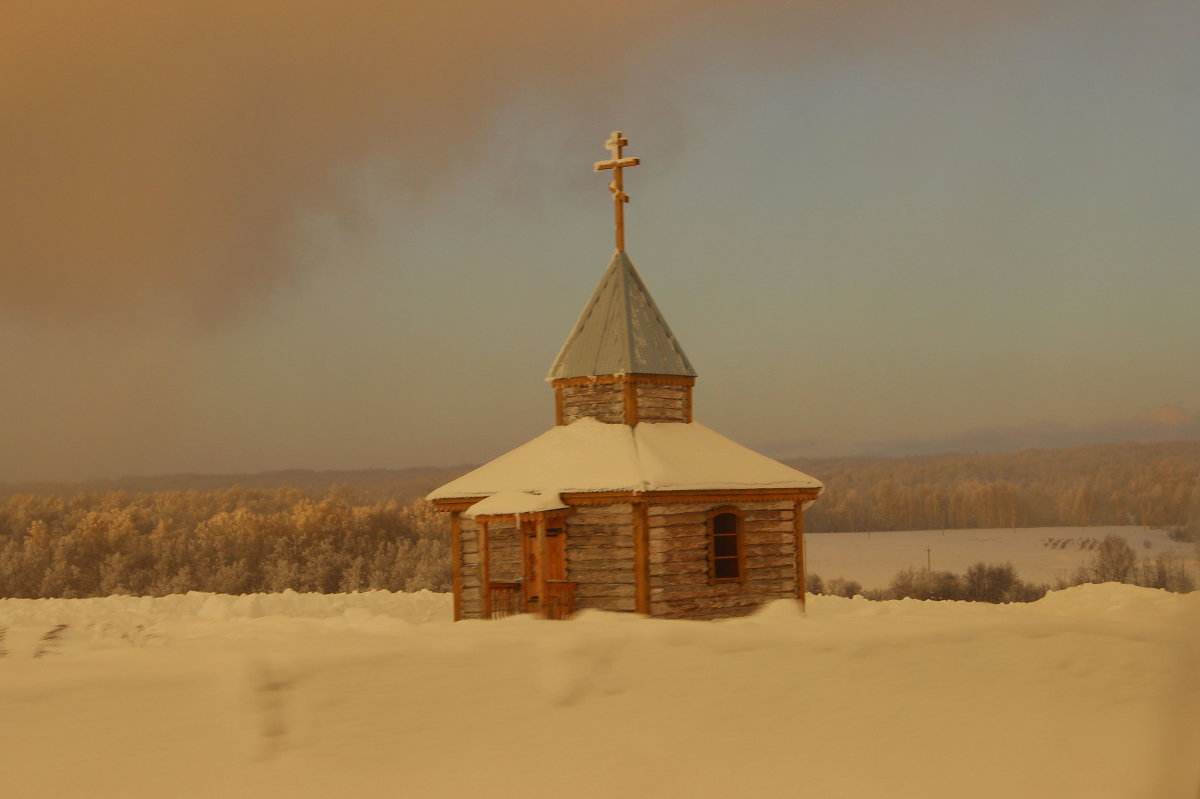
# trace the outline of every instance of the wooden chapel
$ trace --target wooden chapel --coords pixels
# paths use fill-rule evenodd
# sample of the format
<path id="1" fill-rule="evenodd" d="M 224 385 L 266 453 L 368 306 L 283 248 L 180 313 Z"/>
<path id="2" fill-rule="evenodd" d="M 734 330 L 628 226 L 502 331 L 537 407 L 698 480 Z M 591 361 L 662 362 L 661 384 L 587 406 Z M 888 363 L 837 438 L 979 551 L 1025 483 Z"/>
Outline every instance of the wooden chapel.
<path id="1" fill-rule="evenodd" d="M 455 620 L 496 618 L 525 612 L 559 620 L 585 608 L 642 613 L 653 617 L 707 619 L 744 615 L 766 602 L 786 597 L 804 601 L 803 510 L 823 489 L 818 480 L 750 450 L 692 420 L 692 394 L 696 374 L 625 251 L 623 168 L 639 165 L 639 159 L 622 155 L 627 142 L 618 130 L 605 142 L 612 158 L 594 164 L 595 171 L 611 170 L 617 248 L 600 282 L 554 362 L 547 379 L 554 389 L 556 424 L 551 430 L 428 494 L 437 509 L 451 514 Z"/>

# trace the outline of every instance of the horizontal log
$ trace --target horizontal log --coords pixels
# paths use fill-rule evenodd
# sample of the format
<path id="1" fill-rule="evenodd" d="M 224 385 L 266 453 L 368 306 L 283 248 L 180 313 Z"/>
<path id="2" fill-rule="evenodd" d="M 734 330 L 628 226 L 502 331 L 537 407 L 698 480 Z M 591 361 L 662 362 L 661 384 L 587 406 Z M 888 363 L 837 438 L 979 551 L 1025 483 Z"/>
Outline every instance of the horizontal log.
<path id="1" fill-rule="evenodd" d="M 633 585 L 636 579 L 632 569 L 624 564 L 612 569 L 570 569 L 567 574 L 570 581 L 578 583 L 581 589 L 583 585 L 599 585 L 603 584 L 620 585 Z"/>
<path id="2" fill-rule="evenodd" d="M 744 553 L 747 563 L 761 564 L 763 559 L 779 557 L 785 558 L 790 562 L 794 562 L 795 556 L 794 547 L 783 544 L 768 544 L 770 545 L 747 546 Z"/>
<path id="3" fill-rule="evenodd" d="M 617 510 L 608 513 L 574 517 L 568 520 L 567 529 L 568 535 L 585 534 L 592 532 L 620 531 L 627 532 L 633 530 L 633 518 L 631 510 Z"/>
<path id="4" fill-rule="evenodd" d="M 709 571 L 707 561 L 699 562 L 680 562 L 655 564 L 652 569 L 653 578 L 665 581 L 676 580 L 682 580 L 692 582 L 698 581 L 707 584 Z"/>
<path id="5" fill-rule="evenodd" d="M 796 564 L 794 554 L 781 554 L 779 555 L 768 555 L 748 556 L 746 560 L 747 578 L 760 577 L 764 569 L 789 569 L 794 572 Z"/>
<path id="6" fill-rule="evenodd" d="M 683 411 L 674 413 L 660 412 L 656 412 L 648 414 L 639 414 L 639 421 L 649 423 L 686 422 L 686 415 Z"/>
<path id="7" fill-rule="evenodd" d="M 793 521 L 754 522 L 748 523 L 743 525 L 743 532 L 747 537 L 756 535 L 769 534 L 776 537 L 782 534 L 794 535 L 795 530 Z"/>
<path id="8" fill-rule="evenodd" d="M 584 397 L 580 396 L 565 398 L 563 404 L 564 410 L 605 410 L 619 404 L 623 405 L 623 398 L 619 392 L 611 396 L 599 396 L 591 395 Z"/>
<path id="9" fill-rule="evenodd" d="M 565 396 L 563 402 L 564 408 L 575 408 L 593 406 L 608 406 L 619 400 L 623 403 L 623 394 L 619 391 L 606 391 L 604 392 L 593 392 L 581 393 Z"/>
<path id="10" fill-rule="evenodd" d="M 597 506 L 586 506 L 577 508 L 570 518 L 569 524 L 586 524 L 598 520 L 607 521 L 613 518 L 623 518 L 627 520 L 631 519 L 632 505 L 629 501 L 620 503 Z"/>
<path id="11" fill-rule="evenodd" d="M 671 575 L 651 578 L 652 591 L 666 592 L 659 595 L 694 596 L 729 596 L 742 595 L 751 596 L 764 593 L 776 593 L 780 591 L 792 591 L 794 587 L 794 571 L 792 577 L 769 577 L 759 576 L 744 583 L 728 582 L 709 584 L 706 575 Z"/>
<path id="12" fill-rule="evenodd" d="M 651 528 L 660 527 L 667 527 L 683 525 L 691 525 L 704 526 L 708 523 L 709 515 L 709 510 L 698 510 L 694 511 L 665 513 L 654 513 L 648 516 L 648 523 Z"/>
<path id="13" fill-rule="evenodd" d="M 570 402 L 564 404 L 564 413 L 591 414 L 609 414 L 619 407 L 623 409 L 623 405 L 615 402 L 593 403 L 595 402 L 583 403 Z"/>
<path id="14" fill-rule="evenodd" d="M 631 569 L 635 552 L 631 549 L 612 550 L 606 552 L 601 556 L 592 557 L 592 553 L 584 554 L 577 553 L 568 555 L 568 565 L 573 569 Z"/>
<path id="15" fill-rule="evenodd" d="M 704 608 L 735 607 L 754 606 L 778 597 L 772 594 L 764 595 L 756 595 L 739 594 L 735 595 L 710 595 L 688 596 L 684 595 L 664 596 L 656 600 L 652 596 L 652 602 L 657 601 L 670 604 L 677 608 L 691 608 L 695 609 Z"/>
<path id="16" fill-rule="evenodd" d="M 602 597 L 586 599 L 576 596 L 576 610 L 593 609 L 614 612 L 634 612 L 636 608 L 636 600 L 631 597 Z"/>
<path id="17" fill-rule="evenodd" d="M 611 392 L 622 393 L 624 389 L 622 384 L 613 382 L 595 382 L 595 383 L 575 385 L 571 386 L 563 386 L 563 392 L 564 396 L 577 396 L 581 394 L 595 394 L 607 392 Z"/>
<path id="18" fill-rule="evenodd" d="M 659 538 L 652 538 L 649 542 L 649 551 L 652 553 L 656 552 L 675 551 L 700 548 L 707 549 L 708 543 L 708 536 L 703 534 L 694 535 L 681 535 Z"/>
<path id="19" fill-rule="evenodd" d="M 651 579 L 652 586 L 664 587 L 685 586 L 692 586 L 724 591 L 740 589 L 736 583 L 709 585 L 708 581 L 707 570 L 690 574 L 663 574 L 653 575 Z M 726 587 L 733 585 L 733 589 Z"/>
<path id="20" fill-rule="evenodd" d="M 767 591 L 750 594 L 726 595 L 715 596 L 711 595 L 695 595 L 660 593 L 656 595 L 652 589 L 651 596 L 652 607 L 669 608 L 675 611 L 747 607 L 756 607 L 767 602 L 779 599 L 796 598 L 793 591 Z"/>
<path id="21" fill-rule="evenodd" d="M 707 548 L 695 548 L 689 549 L 668 550 L 657 552 L 651 552 L 648 559 L 651 565 L 658 565 L 672 563 L 702 563 L 707 564 L 708 556 Z"/>
<path id="22" fill-rule="evenodd" d="M 577 585 L 576 593 L 577 599 L 613 597 L 635 597 L 635 586 L 631 584 L 624 584 L 584 585 Z"/>
<path id="23" fill-rule="evenodd" d="M 686 387 L 678 386 L 671 386 L 647 384 L 642 384 L 637 386 L 637 397 L 639 401 L 654 399 L 666 399 L 680 401 L 685 400 L 688 393 Z"/>
<path id="24" fill-rule="evenodd" d="M 643 411 L 650 411 L 654 410 L 678 412 L 684 410 L 686 404 L 682 399 L 674 398 L 667 398 L 639 397 L 637 401 L 640 416 Z"/>
<path id="25" fill-rule="evenodd" d="M 656 502 L 648 505 L 648 516 L 671 516 L 686 513 L 699 513 L 706 516 L 708 511 L 712 509 L 711 505 L 692 502 L 670 503 L 664 503 Z"/>
<path id="26" fill-rule="evenodd" d="M 774 567 L 767 566 L 761 567 L 748 567 L 747 572 L 747 582 L 765 580 L 781 580 L 795 574 L 795 564 L 794 560 L 789 560 L 786 565 Z"/>
<path id="27" fill-rule="evenodd" d="M 634 545 L 633 536 L 629 534 L 613 534 L 615 535 L 594 536 L 584 540 L 577 540 L 571 541 L 568 547 L 568 553 L 579 553 L 591 551 L 602 552 L 617 550 L 631 549 Z"/>

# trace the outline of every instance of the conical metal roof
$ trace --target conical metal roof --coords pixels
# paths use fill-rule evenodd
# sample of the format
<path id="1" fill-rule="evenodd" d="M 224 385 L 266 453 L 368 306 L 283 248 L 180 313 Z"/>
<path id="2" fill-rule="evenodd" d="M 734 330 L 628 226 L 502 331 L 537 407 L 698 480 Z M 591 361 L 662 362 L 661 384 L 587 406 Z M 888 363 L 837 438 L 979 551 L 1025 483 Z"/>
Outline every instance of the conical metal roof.
<path id="1" fill-rule="evenodd" d="M 617 250 L 603 277 L 553 364 L 548 379 L 617 374 L 654 374 L 692 376 L 696 374 L 628 256 L 623 250 Z"/>

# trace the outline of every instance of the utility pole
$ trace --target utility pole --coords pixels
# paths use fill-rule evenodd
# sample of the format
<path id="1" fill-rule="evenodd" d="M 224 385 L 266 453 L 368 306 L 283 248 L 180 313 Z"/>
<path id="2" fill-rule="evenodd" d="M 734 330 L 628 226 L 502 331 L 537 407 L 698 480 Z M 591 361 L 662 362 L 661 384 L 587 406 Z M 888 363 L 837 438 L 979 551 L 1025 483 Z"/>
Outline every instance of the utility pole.
<path id="1" fill-rule="evenodd" d="M 931 559 L 931 547 L 927 545 L 927 563 L 926 578 L 927 588 L 926 592 L 928 598 L 932 599 L 932 582 Z"/>

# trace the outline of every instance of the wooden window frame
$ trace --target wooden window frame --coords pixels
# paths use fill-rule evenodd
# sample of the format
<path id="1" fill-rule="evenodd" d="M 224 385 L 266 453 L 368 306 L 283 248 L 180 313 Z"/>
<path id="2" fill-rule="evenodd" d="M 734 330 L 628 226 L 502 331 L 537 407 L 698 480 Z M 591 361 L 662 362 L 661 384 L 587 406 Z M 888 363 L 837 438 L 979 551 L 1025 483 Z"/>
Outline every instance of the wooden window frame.
<path id="1" fill-rule="evenodd" d="M 707 521 L 706 525 L 708 554 L 708 579 L 710 585 L 744 584 L 746 573 L 746 563 L 744 543 L 744 523 L 742 510 L 735 506 L 720 506 L 710 510 L 707 515 Z M 717 556 L 715 551 L 716 527 L 716 519 L 723 515 L 730 515 L 735 518 L 737 575 L 733 577 L 716 577 L 716 571 Z"/>

